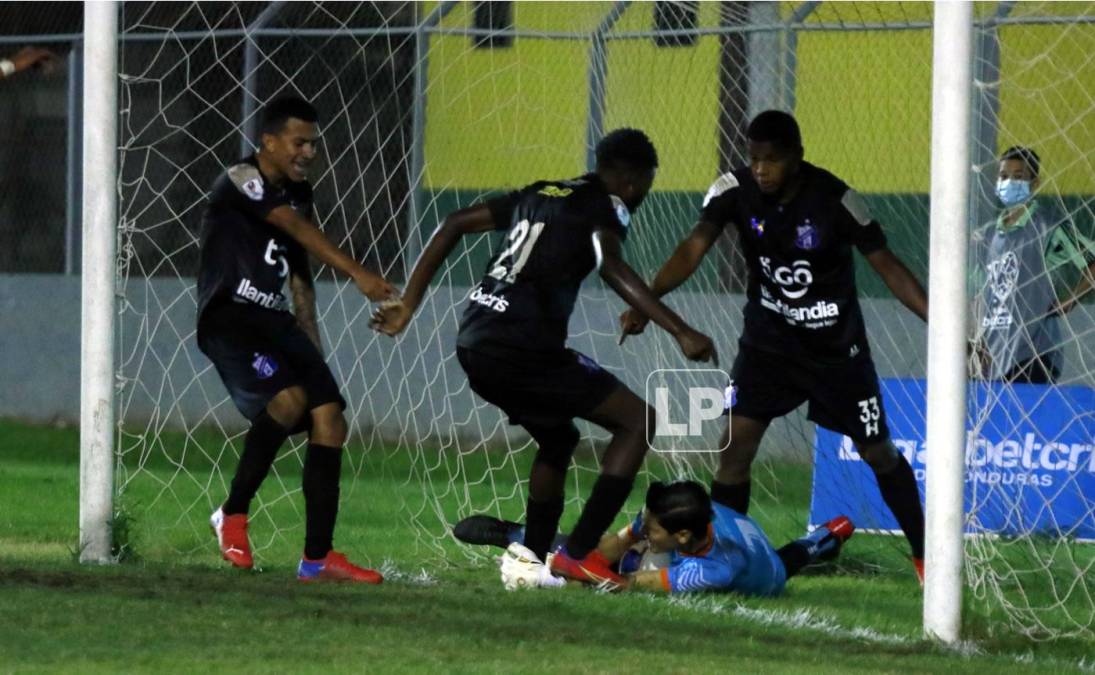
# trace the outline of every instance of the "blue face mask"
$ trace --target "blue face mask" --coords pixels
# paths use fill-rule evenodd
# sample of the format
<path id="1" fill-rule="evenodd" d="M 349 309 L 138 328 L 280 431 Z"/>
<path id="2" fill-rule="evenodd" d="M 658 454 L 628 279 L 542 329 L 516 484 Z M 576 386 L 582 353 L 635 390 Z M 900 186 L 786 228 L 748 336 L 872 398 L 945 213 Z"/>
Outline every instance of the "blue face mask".
<path id="1" fill-rule="evenodd" d="M 1030 199 L 1031 195 L 1031 181 L 1015 179 L 1002 179 L 997 182 L 996 189 L 996 194 L 1005 207 L 1013 207 L 1022 204 Z"/>

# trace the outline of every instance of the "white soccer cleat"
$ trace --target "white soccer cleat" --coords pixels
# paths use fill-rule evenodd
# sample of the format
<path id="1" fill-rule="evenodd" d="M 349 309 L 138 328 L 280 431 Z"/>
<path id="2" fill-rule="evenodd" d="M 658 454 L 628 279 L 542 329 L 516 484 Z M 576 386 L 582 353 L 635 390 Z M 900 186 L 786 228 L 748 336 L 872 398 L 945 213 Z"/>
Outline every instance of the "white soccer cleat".
<path id="1" fill-rule="evenodd" d="M 565 580 L 551 574 L 549 566 L 540 561 L 537 555 L 522 544 L 515 542 L 509 545 L 500 559 L 501 578 L 506 590 L 512 591 L 524 588 L 556 588 L 565 585 Z"/>

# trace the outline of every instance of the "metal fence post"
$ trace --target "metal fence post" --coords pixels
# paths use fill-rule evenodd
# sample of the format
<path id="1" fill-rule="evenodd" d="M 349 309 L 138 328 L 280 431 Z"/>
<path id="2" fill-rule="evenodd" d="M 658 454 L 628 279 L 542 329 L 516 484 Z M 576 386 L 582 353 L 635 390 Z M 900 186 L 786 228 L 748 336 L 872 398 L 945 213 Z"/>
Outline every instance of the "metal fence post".
<path id="1" fill-rule="evenodd" d="M 986 22 L 977 33 L 976 47 L 977 53 L 974 63 L 974 82 L 976 94 L 973 103 L 974 144 L 972 148 L 973 164 L 980 170 L 971 176 L 971 227 L 978 227 L 987 221 L 994 207 L 991 195 L 995 178 L 995 166 L 999 117 L 1000 46 L 997 21 L 1007 18 L 1015 4 L 1014 0 L 1000 3 L 993 18 Z"/>
<path id="2" fill-rule="evenodd" d="M 82 131 L 83 109 L 82 105 L 83 83 L 83 41 L 76 41 L 72 45 L 68 62 L 67 76 L 66 159 L 66 222 L 64 244 L 64 275 L 72 275 L 80 272 L 79 254 L 82 244 L 81 218 L 82 142 Z"/>
<path id="3" fill-rule="evenodd" d="M 273 20 L 285 4 L 284 0 L 280 0 L 271 3 L 246 29 L 244 53 L 243 82 L 241 113 L 241 124 L 240 157 L 249 156 L 254 148 L 253 143 L 256 137 L 256 129 L 255 110 L 258 97 L 257 93 L 259 60 L 257 38 L 253 33 L 263 28 Z"/>
<path id="4" fill-rule="evenodd" d="M 795 25 L 804 22 L 821 4 L 820 0 L 810 0 L 799 5 L 785 24 L 785 34 L 783 86 L 781 101 L 783 109 L 789 112 L 794 112 L 795 102 L 798 34 Z"/>
<path id="5" fill-rule="evenodd" d="M 427 91 L 428 87 L 429 35 L 428 29 L 436 27 L 457 4 L 455 0 L 447 0 L 438 5 L 416 28 L 415 36 L 416 59 L 414 69 L 414 94 L 412 114 L 412 125 L 410 171 L 408 186 L 410 193 L 408 204 L 408 219 L 404 252 L 405 277 L 409 277 L 410 271 L 417 256 L 424 243 L 418 233 L 422 209 L 421 194 L 425 160 L 424 155 Z"/>
<path id="6" fill-rule="evenodd" d="M 603 123 L 605 88 L 607 73 L 607 54 L 606 35 L 630 4 L 629 0 L 618 0 L 605 16 L 591 36 L 589 80 L 589 102 L 587 132 L 587 149 L 586 160 L 587 170 L 592 171 L 596 165 L 595 149 L 604 132 Z"/>

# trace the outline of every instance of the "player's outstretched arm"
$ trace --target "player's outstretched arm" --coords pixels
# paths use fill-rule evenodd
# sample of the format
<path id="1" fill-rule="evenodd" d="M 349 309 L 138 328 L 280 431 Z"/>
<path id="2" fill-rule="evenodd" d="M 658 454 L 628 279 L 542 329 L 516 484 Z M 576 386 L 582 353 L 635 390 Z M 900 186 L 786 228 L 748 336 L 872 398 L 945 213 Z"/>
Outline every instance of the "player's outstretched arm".
<path id="1" fill-rule="evenodd" d="M 924 288 L 897 256 L 888 247 L 884 246 L 866 255 L 867 260 L 896 298 L 922 320 L 927 321 L 928 301 Z"/>
<path id="2" fill-rule="evenodd" d="M 0 79 L 5 79 L 17 73 L 36 66 L 52 69 L 53 65 L 58 61 L 58 56 L 51 51 L 43 48 L 29 46 L 23 48 L 9 58 L 0 58 Z"/>
<path id="3" fill-rule="evenodd" d="M 463 235 L 490 231 L 497 228 L 490 210 L 484 203 L 450 213 L 433 234 L 415 264 L 401 299 L 385 303 L 374 314 L 371 324 L 374 329 L 390 336 L 395 336 L 404 330 L 420 303 L 432 278 Z"/>
<path id="4" fill-rule="evenodd" d="M 663 265 L 657 274 L 651 286 L 652 293 L 659 298 L 672 291 L 689 279 L 721 233 L 720 228 L 701 219 L 695 226 L 689 236 L 680 242 L 670 257 Z M 621 317 L 621 345 L 626 335 L 641 334 L 650 318 L 634 308 L 628 308 Z"/>
<path id="5" fill-rule="evenodd" d="M 600 275 L 612 287 L 614 291 L 632 307 L 652 320 L 676 338 L 682 351 L 689 360 L 700 361 L 713 361 L 717 367 L 718 362 L 716 350 L 710 338 L 694 330 L 678 315 L 661 302 L 627 263 L 622 258 L 620 237 L 615 231 L 597 226 L 593 233 L 593 243 Z"/>
<path id="6" fill-rule="evenodd" d="M 609 562 L 613 563 L 618 562 L 633 545 L 640 540 L 634 535 L 630 525 L 615 533 L 610 532 L 603 535 L 598 545 L 597 549 Z"/>
<path id="7" fill-rule="evenodd" d="M 349 277 L 354 281 L 359 290 L 371 300 L 378 301 L 391 297 L 397 293 L 396 289 L 382 277 L 367 270 L 328 239 L 319 228 L 287 204 L 271 210 L 266 217 L 267 221 L 287 233 L 320 262 L 328 265 Z"/>

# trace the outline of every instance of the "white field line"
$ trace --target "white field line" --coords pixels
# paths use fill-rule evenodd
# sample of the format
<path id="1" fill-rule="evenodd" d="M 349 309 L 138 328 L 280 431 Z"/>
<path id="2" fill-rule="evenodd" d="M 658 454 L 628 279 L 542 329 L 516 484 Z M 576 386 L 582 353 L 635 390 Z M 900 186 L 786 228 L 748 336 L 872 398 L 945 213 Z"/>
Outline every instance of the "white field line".
<path id="1" fill-rule="evenodd" d="M 715 615 L 732 615 L 764 626 L 777 626 L 792 629 L 804 629 L 823 633 L 829 636 L 881 644 L 902 645 L 914 642 L 911 638 L 899 635 L 882 633 L 871 628 L 863 627 L 846 628 L 831 618 L 817 615 L 811 610 L 807 608 L 790 611 L 751 608 L 724 598 L 695 596 L 670 596 L 666 598 L 652 596 L 652 601 Z"/>

